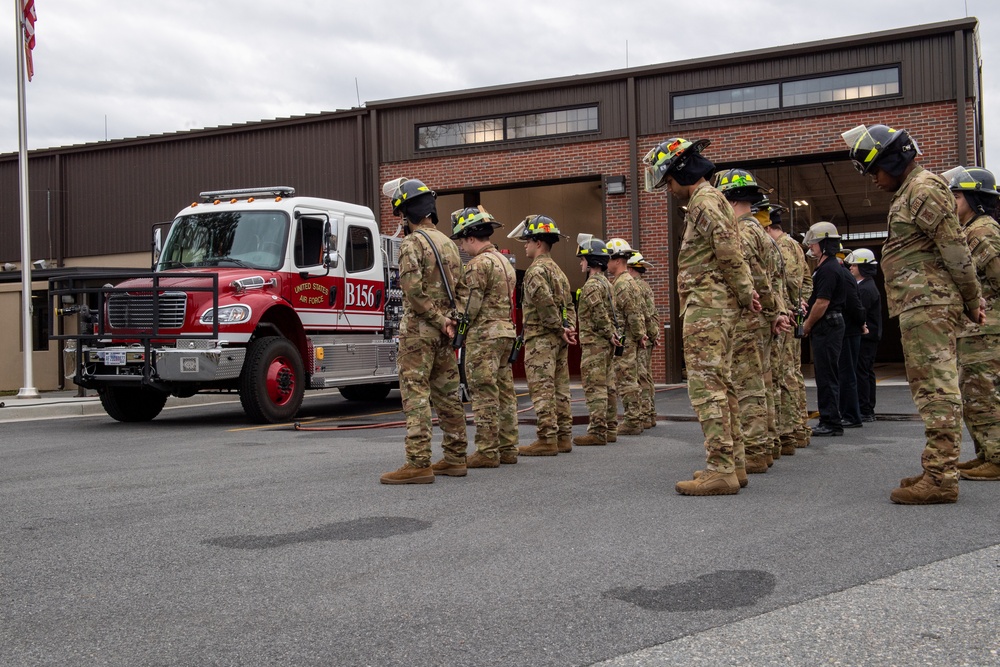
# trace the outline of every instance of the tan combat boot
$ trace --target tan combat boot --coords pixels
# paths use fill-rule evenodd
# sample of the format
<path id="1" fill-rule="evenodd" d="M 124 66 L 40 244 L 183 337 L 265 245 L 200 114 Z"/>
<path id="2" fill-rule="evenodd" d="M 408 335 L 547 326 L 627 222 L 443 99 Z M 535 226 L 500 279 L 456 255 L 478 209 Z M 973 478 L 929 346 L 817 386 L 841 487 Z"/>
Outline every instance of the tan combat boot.
<path id="1" fill-rule="evenodd" d="M 958 463 L 956 467 L 959 470 L 966 470 L 978 467 L 982 464 L 985 463 L 985 459 L 981 458 L 977 457 L 964 462 Z"/>
<path id="2" fill-rule="evenodd" d="M 417 467 L 408 463 L 395 471 L 383 474 L 380 478 L 380 483 L 393 485 L 402 484 L 429 484 L 434 482 L 434 474 L 430 467 Z"/>
<path id="3" fill-rule="evenodd" d="M 962 479 L 980 481 L 1000 481 L 1000 465 L 990 462 L 984 462 L 978 466 L 973 468 L 960 470 L 959 474 Z"/>
<path id="4" fill-rule="evenodd" d="M 773 466 L 774 462 L 774 458 L 772 453 L 771 450 L 767 450 L 769 451 L 765 454 L 766 463 L 768 467 L 769 468 Z"/>
<path id="5" fill-rule="evenodd" d="M 748 485 L 748 478 L 746 469 L 737 467 L 735 470 L 736 475 L 740 488 L 746 488 Z M 692 479 L 698 479 L 705 474 L 706 470 L 698 470 L 693 473 Z"/>
<path id="6" fill-rule="evenodd" d="M 639 425 L 635 425 L 623 424 L 618 427 L 617 435 L 624 435 L 629 436 L 634 435 L 638 435 L 642 434 L 643 428 Z"/>
<path id="7" fill-rule="evenodd" d="M 746 472 L 750 474 L 757 474 L 766 473 L 768 469 L 767 456 L 762 454 L 761 455 L 747 456 L 746 461 Z"/>
<path id="8" fill-rule="evenodd" d="M 717 471 L 706 470 L 698 472 L 697 479 L 678 482 L 675 486 L 676 492 L 682 495 L 698 496 L 719 495 L 732 495 L 738 493 L 741 487 L 736 473 L 723 474 Z"/>
<path id="9" fill-rule="evenodd" d="M 499 458 L 493 459 L 477 451 L 467 458 L 465 466 L 467 468 L 496 468 L 500 466 L 500 462 Z"/>
<path id="10" fill-rule="evenodd" d="M 952 483 L 940 486 L 935 485 L 926 475 L 922 475 L 918 481 L 909 486 L 901 486 L 891 492 L 890 497 L 892 502 L 897 504 L 918 505 L 952 503 L 957 502 L 959 489 L 957 483 Z"/>
<path id="11" fill-rule="evenodd" d="M 648 429 L 656 427 L 657 423 L 656 417 L 652 417 L 646 422 L 647 423 L 643 426 Z"/>
<path id="12" fill-rule="evenodd" d="M 535 440 L 531 445 L 518 447 L 518 452 L 520 456 L 556 456 L 558 453 L 558 443 L 554 440 L 549 441 L 543 440 Z"/>
<path id="13" fill-rule="evenodd" d="M 771 453 L 772 457 L 772 461 L 776 461 L 781 458 L 782 452 L 782 448 L 779 444 L 772 447 Z"/>
<path id="14" fill-rule="evenodd" d="M 431 469 L 434 475 L 451 476 L 461 477 L 467 475 L 467 467 L 466 463 L 456 464 L 450 463 L 443 459 L 442 459 L 432 465 Z"/>
<path id="15" fill-rule="evenodd" d="M 572 444 L 579 446 L 602 446 L 606 445 L 606 439 L 602 437 L 594 435 L 588 433 L 588 434 L 580 436 L 575 436 L 572 440 Z"/>
<path id="16" fill-rule="evenodd" d="M 500 453 L 499 460 L 500 464 L 517 464 L 518 454 L 517 448 L 513 448 L 513 449 L 501 451 Z"/>
<path id="17" fill-rule="evenodd" d="M 780 456 L 791 456 L 795 455 L 798 445 L 793 445 L 789 444 L 780 446 Z"/>
<path id="18" fill-rule="evenodd" d="M 572 451 L 572 442 L 570 436 L 563 436 L 558 438 L 557 447 L 558 453 L 568 453 Z"/>
<path id="19" fill-rule="evenodd" d="M 609 431 L 606 435 L 605 439 L 608 444 L 617 442 L 617 430 L 615 431 Z"/>

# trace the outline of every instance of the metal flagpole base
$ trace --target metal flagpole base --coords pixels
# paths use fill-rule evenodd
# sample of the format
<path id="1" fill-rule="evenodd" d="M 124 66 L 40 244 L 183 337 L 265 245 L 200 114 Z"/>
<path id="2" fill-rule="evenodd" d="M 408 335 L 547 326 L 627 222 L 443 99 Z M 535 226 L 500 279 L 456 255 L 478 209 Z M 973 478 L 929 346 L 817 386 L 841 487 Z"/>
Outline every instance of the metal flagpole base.
<path id="1" fill-rule="evenodd" d="M 20 388 L 16 397 L 20 399 L 36 399 L 41 397 L 37 389 L 33 387 L 27 388 Z"/>

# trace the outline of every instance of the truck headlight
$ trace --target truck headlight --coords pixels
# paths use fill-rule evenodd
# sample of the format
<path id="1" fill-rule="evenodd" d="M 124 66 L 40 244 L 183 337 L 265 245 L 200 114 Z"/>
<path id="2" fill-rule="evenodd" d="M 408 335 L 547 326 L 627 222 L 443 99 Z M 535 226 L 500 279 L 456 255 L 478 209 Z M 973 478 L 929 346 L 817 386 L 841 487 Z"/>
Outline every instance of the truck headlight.
<path id="1" fill-rule="evenodd" d="M 247 305 L 238 304 L 218 308 L 218 324 L 233 324 L 247 322 L 251 317 L 251 310 Z M 200 320 L 201 324 L 212 325 L 215 317 L 215 310 L 209 309 L 201 316 Z"/>

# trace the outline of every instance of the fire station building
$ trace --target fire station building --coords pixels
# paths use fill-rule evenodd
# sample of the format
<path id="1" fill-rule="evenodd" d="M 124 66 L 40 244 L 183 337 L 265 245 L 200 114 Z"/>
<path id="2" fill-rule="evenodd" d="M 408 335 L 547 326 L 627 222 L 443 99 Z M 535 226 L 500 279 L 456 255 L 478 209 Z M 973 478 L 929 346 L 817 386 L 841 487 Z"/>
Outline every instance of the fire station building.
<path id="1" fill-rule="evenodd" d="M 32 151 L 29 155 L 31 248 L 33 268 L 33 341 L 20 340 L 21 289 L 17 154 L 0 155 L 0 310 L 0 339 L 11 342 L 0 350 L 0 390 L 21 387 L 23 350 L 32 349 L 36 387 L 45 391 L 63 386 L 62 356 L 49 335 L 48 277 L 87 269 L 150 268 L 151 225 L 168 221 L 203 190 L 288 184 L 301 193 L 367 205 L 380 216 L 385 234 L 398 228 L 380 184 L 400 176 L 420 179 L 437 191 L 442 225 L 453 209 L 481 204 L 510 230 L 528 214 L 548 214 L 571 240 L 556 244 L 553 254 L 576 289 L 583 284 L 572 239 L 580 232 L 626 239 L 655 265 L 646 275 L 654 290 L 665 337 L 655 352 L 656 382 L 681 379 L 681 344 L 672 274 L 685 212 L 663 192 L 644 193 L 642 156 L 667 137 L 712 140 L 704 154 L 721 168 L 749 168 L 775 199 L 789 208 L 784 229 L 799 236 L 815 221 L 833 221 L 844 236 L 845 248 L 867 247 L 880 255 L 890 196 L 875 189 L 851 167 L 841 133 L 860 124 L 880 123 L 910 131 L 923 151 L 920 163 L 938 173 L 959 164 L 984 165 L 981 66 L 976 18 L 767 49 L 563 78 L 365 103 L 361 108 L 162 135 Z M 878 356 L 881 361 L 901 361 L 898 327 L 888 322 Z M 501 230 L 493 239 L 516 257 L 519 271 L 528 265 L 522 249 Z"/>

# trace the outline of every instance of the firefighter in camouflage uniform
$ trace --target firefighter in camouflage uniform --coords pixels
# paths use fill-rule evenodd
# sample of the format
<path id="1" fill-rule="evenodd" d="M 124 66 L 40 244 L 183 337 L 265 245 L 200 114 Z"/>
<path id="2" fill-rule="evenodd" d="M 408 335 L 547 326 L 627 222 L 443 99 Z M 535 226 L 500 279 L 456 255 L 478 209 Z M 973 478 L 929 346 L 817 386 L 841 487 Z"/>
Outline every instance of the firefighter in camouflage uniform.
<path id="1" fill-rule="evenodd" d="M 399 267 L 404 309 L 399 332 L 398 365 L 401 397 L 406 418 L 406 463 L 396 471 L 383 474 L 380 480 L 383 484 L 433 483 L 436 475 L 465 476 L 467 439 L 465 415 L 459 395 L 459 371 L 452 343 L 460 310 L 464 308 L 468 293 L 464 281 L 459 251 L 454 242 L 437 229 L 436 194 L 419 180 L 402 178 L 384 184 L 383 191 L 391 200 L 394 215 L 402 217 L 405 235 L 400 247 Z M 443 434 L 444 458 L 431 466 L 432 405 L 436 411 Z"/>
<path id="2" fill-rule="evenodd" d="M 644 279 L 645 271 L 654 266 L 637 251 L 627 261 L 628 269 L 639 289 L 643 310 L 646 334 L 648 342 L 647 346 L 639 350 L 638 379 L 641 392 L 641 412 L 643 428 L 656 427 L 655 386 L 652 365 L 652 352 L 659 338 L 660 322 L 651 285 Z"/>
<path id="3" fill-rule="evenodd" d="M 580 234 L 577 239 L 578 248 L 576 256 L 580 258 L 581 271 L 588 277 L 578 292 L 577 306 L 579 343 L 581 350 L 580 370 L 582 383 L 589 415 L 589 422 L 586 435 L 573 437 L 572 444 L 580 446 L 606 445 L 607 441 L 609 420 L 615 420 L 616 405 L 609 402 L 609 384 L 613 382 L 613 355 L 618 334 L 617 316 L 614 305 L 613 289 L 605 274 L 609 259 L 608 249 L 605 243 L 589 234 Z"/>
<path id="4" fill-rule="evenodd" d="M 957 217 L 955 199 L 946 181 L 915 163 L 918 146 L 905 130 L 896 130 L 883 125 L 859 126 L 842 134 L 858 172 L 871 177 L 876 187 L 893 195 L 888 216 L 888 237 L 883 247 L 882 263 L 890 316 L 899 316 L 905 364 L 912 397 L 925 424 L 926 444 L 921 458 L 923 474 L 903 479 L 889 497 L 896 504 L 928 504 L 957 502 L 958 495 L 958 471 L 956 466 L 960 449 L 962 408 L 958 377 L 956 335 L 963 325 L 963 316 L 980 325 L 986 320 L 981 305 L 981 291 L 968 246 Z"/>
<path id="5" fill-rule="evenodd" d="M 734 457 L 734 441 L 739 439 L 738 403 L 731 376 L 735 327 L 742 309 L 761 310 L 748 266 L 742 255 L 737 224 L 732 208 L 721 193 L 707 182 L 715 172 L 715 165 L 700 154 L 708 140 L 691 141 L 674 137 L 655 147 L 644 157 L 647 192 L 665 188 L 687 205 L 685 228 L 678 257 L 678 285 L 683 323 L 684 358 L 688 374 L 688 393 L 705 437 L 706 469 L 696 472 L 696 479 L 677 482 L 674 490 L 683 495 L 729 495 L 738 493 L 745 479 L 738 477 Z"/>
<path id="6" fill-rule="evenodd" d="M 994 175 L 987 169 L 958 167 L 943 174 L 956 198 L 958 216 L 968 242 L 987 305 L 985 324 L 979 325 L 967 322 L 958 335 L 957 347 L 959 374 L 965 424 L 974 442 L 975 456 L 957 466 L 962 479 L 986 481 L 1000 481 L 1000 314 L 997 310 L 1000 291 L 1000 226 L 995 219 L 999 194 Z"/>
<path id="7" fill-rule="evenodd" d="M 511 315 L 513 293 L 516 283 L 516 274 L 509 261 L 497 251 L 490 238 L 499 224 L 482 206 L 457 210 L 452 215 L 453 235 L 462 251 L 471 257 L 465 269 L 465 282 L 469 291 L 464 324 L 467 328 L 465 343 L 465 360 L 466 374 L 476 425 L 475 439 L 476 451 L 466 459 L 466 468 L 496 468 L 502 463 L 516 464 L 518 436 L 515 393 L 509 357 L 516 336 Z"/>
<path id="8" fill-rule="evenodd" d="M 621 397 L 623 408 L 623 419 L 617 430 L 617 435 L 640 435 L 644 429 L 643 410 L 639 380 L 639 366 L 640 352 L 648 346 L 644 302 L 637 282 L 628 271 L 628 261 L 634 252 L 627 242 L 617 237 L 608 241 L 609 259 L 608 272 L 612 279 L 618 321 L 622 324 L 624 336 L 624 352 L 614 358 L 616 395 Z"/>
<path id="9" fill-rule="evenodd" d="M 553 456 L 571 451 L 572 425 L 568 360 L 568 346 L 575 343 L 575 313 L 568 279 L 550 255 L 552 246 L 562 237 L 554 221 L 545 215 L 529 215 L 509 236 L 524 243 L 526 255 L 532 260 L 522 279 L 523 304 L 522 308 L 525 369 L 530 393 L 537 419 L 537 438 L 531 445 L 519 447 L 519 454 L 526 456 Z"/>

